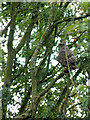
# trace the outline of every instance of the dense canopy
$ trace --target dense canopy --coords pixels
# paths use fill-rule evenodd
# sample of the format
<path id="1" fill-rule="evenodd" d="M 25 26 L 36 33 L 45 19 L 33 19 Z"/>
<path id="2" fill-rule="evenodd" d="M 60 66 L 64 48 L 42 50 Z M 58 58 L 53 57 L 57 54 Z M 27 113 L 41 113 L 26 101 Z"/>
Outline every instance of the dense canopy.
<path id="1" fill-rule="evenodd" d="M 2 119 L 8 118 L 12 118 L 33 119 L 37 118 L 43 119 L 66 118 L 88 118 L 89 112 L 90 107 L 88 103 L 88 95 L 89 95 L 88 91 L 89 69 L 89 49 L 88 26 L 88 19 L 89 15 L 88 10 L 88 2 L 74 2 L 72 0 L 69 2 L 10 2 L 5 2 L 1 3 L 0 14 L 1 14 L 0 21 L 0 33 L 1 37 L 0 46 L 0 59 L 1 63 L 0 65 L 2 70 L 1 75 L 1 79 L 0 84 L 2 83 L 2 99 L 2 115 Z M 59 53 L 58 43 L 64 43 L 73 51 L 77 61 L 75 61 L 77 65 L 78 69 L 72 70 L 69 69 L 69 63 L 67 63 L 68 68 L 69 72 L 66 73 L 63 71 L 67 68 L 64 67 L 56 60 Z"/>

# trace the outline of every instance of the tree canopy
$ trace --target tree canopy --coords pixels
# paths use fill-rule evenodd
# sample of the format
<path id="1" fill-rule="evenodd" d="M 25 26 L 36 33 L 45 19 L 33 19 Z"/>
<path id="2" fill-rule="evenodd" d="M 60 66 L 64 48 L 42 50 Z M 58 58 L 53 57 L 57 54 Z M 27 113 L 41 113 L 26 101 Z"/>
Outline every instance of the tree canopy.
<path id="1" fill-rule="evenodd" d="M 62 118 L 60 119 L 69 118 L 88 118 L 90 106 L 88 104 L 88 97 L 89 93 L 87 92 L 88 87 L 87 83 L 89 79 L 89 48 L 88 25 L 88 19 L 89 15 L 88 10 L 88 2 L 74 2 L 71 0 L 71 2 L 27 2 L 2 2 L 0 10 L 1 18 L 0 16 L 1 27 L 0 34 L 2 38 L 0 44 L 0 57 L 2 72 L 0 73 L 1 75 L 3 85 L 2 86 L 2 119 L 11 118 L 34 119 L 47 119 Z M 74 53 L 77 59 L 77 63 L 78 69 L 74 70 L 70 70 L 66 74 L 65 69 L 56 59 L 59 53 L 58 43 L 65 43 Z"/>

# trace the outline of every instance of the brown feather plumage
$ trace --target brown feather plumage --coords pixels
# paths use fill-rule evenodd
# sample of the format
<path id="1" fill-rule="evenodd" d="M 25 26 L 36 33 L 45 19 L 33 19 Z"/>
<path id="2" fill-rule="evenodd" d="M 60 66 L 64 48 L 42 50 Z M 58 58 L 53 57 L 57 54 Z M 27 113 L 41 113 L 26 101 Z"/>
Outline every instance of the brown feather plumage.
<path id="1" fill-rule="evenodd" d="M 60 43 L 59 45 L 60 49 L 59 54 L 57 58 L 57 62 L 58 60 L 59 64 L 60 62 L 63 67 L 67 67 L 66 53 L 67 51 L 67 53 L 68 61 L 70 69 L 77 69 L 76 62 L 77 60 L 75 56 L 74 57 L 74 52 L 67 47 L 64 43 Z M 64 51 L 66 50 L 66 52 Z M 66 49 L 65 48 L 66 46 Z"/>

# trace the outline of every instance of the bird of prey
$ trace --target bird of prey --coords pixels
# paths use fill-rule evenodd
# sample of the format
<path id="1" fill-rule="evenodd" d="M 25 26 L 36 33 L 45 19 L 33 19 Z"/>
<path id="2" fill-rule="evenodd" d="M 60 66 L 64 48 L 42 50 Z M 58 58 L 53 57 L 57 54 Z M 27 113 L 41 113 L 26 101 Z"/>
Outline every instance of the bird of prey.
<path id="1" fill-rule="evenodd" d="M 69 49 L 64 43 L 60 43 L 58 46 L 59 46 L 60 49 L 60 51 L 59 51 L 59 55 L 58 55 L 57 60 L 58 62 L 61 63 L 61 64 L 63 67 L 68 67 L 68 65 L 67 65 L 67 60 L 68 60 L 69 66 L 72 71 L 73 69 L 77 69 L 76 61 L 77 61 L 76 57 L 74 56 L 74 52 Z M 66 58 L 66 54 L 67 54 L 67 58 Z M 65 47 L 67 47 L 65 48 Z M 66 50 L 66 51 L 65 51 Z M 67 59 L 68 58 L 68 59 Z"/>

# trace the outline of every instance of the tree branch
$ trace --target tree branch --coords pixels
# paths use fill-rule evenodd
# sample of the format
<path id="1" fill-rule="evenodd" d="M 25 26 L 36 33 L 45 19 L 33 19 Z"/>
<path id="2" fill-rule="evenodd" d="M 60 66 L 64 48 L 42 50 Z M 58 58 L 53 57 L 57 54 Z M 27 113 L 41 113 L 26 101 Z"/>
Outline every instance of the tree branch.
<path id="1" fill-rule="evenodd" d="M 36 64 L 37 56 L 46 38 L 53 32 L 53 28 L 54 28 L 52 25 L 52 24 L 54 20 L 54 15 L 55 3 L 52 3 L 52 4 L 49 17 L 48 21 L 47 26 L 44 33 L 42 35 L 39 43 L 36 49 L 33 54 L 32 58 L 31 59 L 31 70 L 33 67 L 35 69 L 32 70 L 31 71 L 31 75 L 32 83 L 32 118 L 34 119 L 37 107 L 38 103 L 38 99 L 36 99 L 37 95 L 37 79 L 34 73 L 36 73 L 36 69 L 35 66 L 36 68 Z"/>
<path id="2" fill-rule="evenodd" d="M 50 59 L 51 53 L 49 52 L 47 63 L 47 66 L 45 71 L 47 74 L 49 67 Z"/>
<path id="3" fill-rule="evenodd" d="M 64 71 L 63 73 L 62 73 L 55 78 L 44 90 L 40 93 L 38 98 L 42 97 L 44 94 L 48 92 L 58 79 L 59 79 L 65 75 Z"/>
<path id="4" fill-rule="evenodd" d="M 42 79 L 44 80 L 39 82 L 41 83 L 46 82 L 50 79 L 54 77 L 56 73 L 60 71 L 61 68 L 59 68 L 59 70 L 53 73 L 51 73 L 53 74 L 48 77 L 44 79 Z"/>
<path id="5" fill-rule="evenodd" d="M 55 69 L 59 64 L 59 63 L 54 67 L 53 68 L 53 69 L 44 76 L 40 81 L 41 84 L 45 79 L 46 82 L 45 78 L 50 75 L 52 74 Z M 60 67 L 60 69 L 61 69 L 61 68 Z"/>
<path id="6" fill-rule="evenodd" d="M 87 62 L 87 61 L 86 59 L 83 64 L 83 60 L 85 58 L 79 58 L 82 60 L 80 62 L 80 66 L 75 75 L 73 76 L 73 80 L 77 80 L 76 79 L 79 74 L 83 69 L 85 66 L 85 62 Z"/>
<path id="7" fill-rule="evenodd" d="M 66 22 L 60 30 L 58 34 L 57 32 L 57 36 L 60 35 L 63 29 L 68 23 Z"/>
<path id="8" fill-rule="evenodd" d="M 12 22 L 10 26 L 10 30 L 8 40 L 7 46 L 8 52 L 7 63 L 5 64 L 7 64 L 6 68 L 5 79 L 5 84 L 6 86 L 10 86 L 12 81 L 11 79 L 12 77 L 12 70 L 13 64 L 13 60 L 15 56 L 15 54 L 13 52 L 13 43 L 14 37 L 15 23 L 15 19 L 13 20 L 12 21 L 13 15 L 15 12 L 15 10 L 16 4 L 12 4 L 11 6 L 10 13 Z"/>
<path id="9" fill-rule="evenodd" d="M 35 22 L 35 20 L 31 20 L 31 22 L 28 27 L 23 37 L 18 45 L 15 50 L 17 55 L 18 51 L 19 52 L 24 45 L 27 38 L 27 35 L 31 33 L 33 27 Z M 36 19 L 35 17 L 34 19 Z"/>
<path id="10" fill-rule="evenodd" d="M 23 68 L 19 68 L 21 69 L 20 72 L 11 80 L 14 80 L 19 77 L 26 67 L 29 62 L 29 61 L 31 58 L 35 50 L 35 47 L 32 53 L 28 58 L 26 63 L 25 64 Z"/>
<path id="11" fill-rule="evenodd" d="M 50 111 L 52 111 L 49 113 L 52 113 L 55 109 L 56 107 L 57 109 L 58 105 L 60 105 L 63 99 L 64 98 L 67 91 L 67 86 L 65 86 L 65 87 L 62 91 L 60 95 L 59 100 L 56 102 L 54 107 L 52 107 Z M 48 115 L 48 116 L 49 117 L 51 114 Z"/>
<path id="12" fill-rule="evenodd" d="M 47 54 L 44 56 L 42 61 L 41 61 L 35 74 L 36 77 L 38 73 L 42 64 L 43 64 L 49 53 L 48 51 Z"/>
<path id="13" fill-rule="evenodd" d="M 30 97 L 32 87 L 31 89 L 31 86 L 28 90 L 28 91 L 25 95 L 24 99 L 22 101 L 21 107 L 19 112 L 20 114 L 24 111 L 28 101 Z"/>
<path id="14" fill-rule="evenodd" d="M 79 39 L 87 30 L 84 30 L 76 39 L 71 45 L 68 45 L 70 49 Z"/>
<path id="15" fill-rule="evenodd" d="M 63 7 L 64 9 L 68 7 L 67 6 L 72 2 L 66 2 Z M 70 0 L 72 1 L 74 0 Z"/>
<path id="16" fill-rule="evenodd" d="M 15 13 L 10 21 L 1 33 L 0 36 L 2 36 L 5 32 L 12 22 L 20 12 L 27 10 L 31 3 L 29 3 L 29 4 L 26 8 L 22 8 L 20 9 Z"/>
<path id="17" fill-rule="evenodd" d="M 62 20 L 56 21 L 58 22 L 54 23 L 54 27 L 55 26 L 58 24 L 65 22 L 65 21 L 70 22 L 72 20 L 77 20 L 85 18 L 90 16 L 89 14 L 84 15 L 86 16 L 82 16 L 74 18 L 70 18 Z"/>
<path id="18" fill-rule="evenodd" d="M 38 2 L 35 8 L 37 8 L 36 11 L 35 11 L 31 14 L 35 14 L 32 18 L 30 23 L 29 26 L 28 26 L 26 31 L 23 37 L 18 45 L 15 50 L 17 54 L 21 49 L 23 45 L 24 45 L 27 38 L 27 35 L 30 34 L 33 28 L 35 23 L 36 23 L 37 19 L 37 14 L 39 10 L 39 8 L 41 4 L 39 3 Z"/>
<path id="19" fill-rule="evenodd" d="M 74 105 L 67 109 L 70 110 L 77 106 L 77 105 L 81 105 L 83 103 L 82 102 L 78 103 Z"/>

